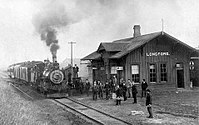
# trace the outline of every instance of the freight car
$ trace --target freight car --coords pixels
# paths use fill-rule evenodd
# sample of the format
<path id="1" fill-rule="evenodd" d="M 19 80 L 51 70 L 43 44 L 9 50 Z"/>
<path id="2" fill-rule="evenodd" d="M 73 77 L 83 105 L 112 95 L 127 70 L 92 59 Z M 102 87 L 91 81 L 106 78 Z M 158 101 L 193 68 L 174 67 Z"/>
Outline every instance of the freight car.
<path id="1" fill-rule="evenodd" d="M 67 96 L 67 87 L 66 76 L 64 75 L 64 71 L 63 71 L 59 69 L 59 65 L 57 62 L 51 63 L 50 61 L 46 60 L 44 62 L 40 61 L 35 61 L 29 62 L 31 61 L 15 64 L 14 64 L 8 67 L 8 73 L 10 77 L 15 79 L 25 81 L 25 83 L 26 83 L 34 88 L 48 97 L 63 97 Z"/>

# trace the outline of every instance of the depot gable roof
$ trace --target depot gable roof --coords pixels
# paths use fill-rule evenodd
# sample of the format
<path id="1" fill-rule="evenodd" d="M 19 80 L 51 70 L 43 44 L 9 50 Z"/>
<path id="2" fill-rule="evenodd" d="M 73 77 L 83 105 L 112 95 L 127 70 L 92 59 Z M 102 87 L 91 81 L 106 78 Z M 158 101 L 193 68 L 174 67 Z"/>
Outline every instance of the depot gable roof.
<path id="1" fill-rule="evenodd" d="M 81 59 L 82 60 L 98 60 L 101 56 L 101 54 L 96 51 L 92 53 Z"/>
<path id="2" fill-rule="evenodd" d="M 128 40 L 130 41 L 128 45 L 121 51 L 110 57 L 111 58 L 120 58 L 130 52 L 139 47 L 155 38 L 161 34 L 161 32 L 156 32 L 158 33 L 153 33 L 144 35 L 137 37 L 129 39 Z M 120 39 L 119 41 L 121 41 Z"/>
<path id="3" fill-rule="evenodd" d="M 145 44 L 156 38 L 161 35 L 164 35 L 169 38 L 175 41 L 175 42 L 180 44 L 188 48 L 188 49 L 196 51 L 196 49 L 186 44 L 175 38 L 164 32 L 156 32 L 158 33 L 153 33 L 137 37 L 130 40 L 131 41 L 130 44 L 127 45 L 126 48 L 125 48 L 121 51 L 110 57 L 112 59 L 117 59 L 122 57 L 136 49 Z"/>
<path id="4" fill-rule="evenodd" d="M 87 59 L 91 60 L 96 59 L 102 56 L 101 55 L 99 52 L 99 51 L 104 50 L 108 52 L 115 52 L 117 53 L 108 58 L 113 59 L 118 59 L 122 57 L 136 49 L 147 43 L 161 35 L 164 35 L 169 38 L 175 41 L 175 42 L 180 44 L 188 48 L 189 49 L 196 51 L 196 49 L 186 44 L 175 38 L 164 32 L 156 32 L 154 33 L 148 34 L 136 37 L 132 37 L 118 40 L 112 41 L 114 42 L 106 43 L 101 43 L 96 52 L 94 52 L 83 58 L 82 60 L 86 60 Z"/>
<path id="5" fill-rule="evenodd" d="M 109 42 L 110 43 L 105 42 L 107 43 L 103 42 L 105 43 L 101 43 L 99 46 L 97 51 L 100 52 L 98 51 L 104 50 L 108 52 L 118 52 L 123 50 L 125 46 L 129 44 L 130 43 L 121 43 L 123 42 L 119 43 Z"/>

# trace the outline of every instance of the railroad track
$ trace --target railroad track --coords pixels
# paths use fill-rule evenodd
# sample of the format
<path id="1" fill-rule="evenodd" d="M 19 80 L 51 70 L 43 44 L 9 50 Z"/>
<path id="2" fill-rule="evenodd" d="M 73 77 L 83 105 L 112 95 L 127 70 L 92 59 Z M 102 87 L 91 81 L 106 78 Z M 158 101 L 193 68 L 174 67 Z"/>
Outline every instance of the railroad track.
<path id="1" fill-rule="evenodd" d="M 50 99 L 51 101 L 60 105 L 66 110 L 68 110 L 80 115 L 81 116 L 82 116 L 88 120 L 95 124 L 104 125 L 131 125 L 131 123 L 129 123 L 123 120 L 108 114 L 98 110 L 94 108 L 84 104 L 78 101 L 71 98 L 64 98 L 60 99 Z M 15 84 L 14 83 L 13 81 L 8 80 L 10 85 L 11 85 L 27 97 L 32 100 L 34 100 L 34 97 L 31 95 L 26 92 L 32 90 L 23 90 Z"/>
<path id="2" fill-rule="evenodd" d="M 88 118 L 93 120 L 100 124 L 105 125 L 132 125 L 132 124 L 128 122 L 118 118 L 106 113 L 94 108 L 89 106 L 74 99 L 67 97 L 69 98 L 59 99 L 54 99 L 52 100 L 58 103 L 63 106 L 70 108 L 70 109 L 75 111 L 83 115 Z"/>
<path id="3" fill-rule="evenodd" d="M 27 97 L 32 100 L 34 100 L 34 98 L 28 94 L 27 95 L 27 91 L 28 91 L 30 90 L 25 90 L 19 89 L 21 88 L 16 85 L 12 83 L 14 82 L 12 81 L 13 82 L 9 81 L 8 80 L 9 84 L 10 85 L 19 91 Z"/>

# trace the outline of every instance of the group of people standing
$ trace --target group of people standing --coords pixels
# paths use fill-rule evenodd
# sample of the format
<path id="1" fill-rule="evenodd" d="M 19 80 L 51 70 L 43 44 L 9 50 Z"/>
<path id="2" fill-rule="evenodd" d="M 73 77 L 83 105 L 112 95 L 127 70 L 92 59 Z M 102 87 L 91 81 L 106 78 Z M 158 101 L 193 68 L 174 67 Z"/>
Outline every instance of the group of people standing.
<path id="1" fill-rule="evenodd" d="M 92 91 L 92 99 L 95 100 L 100 99 L 104 99 L 108 100 L 111 99 L 115 99 L 116 101 L 116 105 L 121 105 L 121 101 L 123 100 L 125 101 L 129 98 L 134 98 L 133 100 L 133 104 L 136 104 L 137 102 L 137 97 L 138 91 L 135 83 L 129 79 L 128 79 L 126 83 L 123 79 L 120 79 L 120 81 L 117 81 L 116 77 L 113 77 L 113 79 L 109 79 L 111 80 L 105 82 L 105 84 L 98 80 L 93 82 L 93 86 L 92 87 L 90 83 L 87 78 L 85 82 L 86 83 L 80 82 L 80 93 L 82 94 L 83 89 L 88 97 L 89 95 L 90 88 Z M 150 91 L 148 88 L 148 85 L 144 78 L 141 83 L 141 98 L 145 97 L 146 99 L 146 104 L 147 110 L 149 114 L 149 118 L 153 118 L 152 109 L 152 100 L 151 96 Z M 105 94 L 105 98 L 104 96 Z"/>
<path id="2" fill-rule="evenodd" d="M 119 83 L 116 82 L 118 81 L 114 79 L 114 76 L 113 79 L 111 79 L 104 84 L 100 81 L 94 81 L 93 84 L 92 90 L 93 96 L 93 100 L 97 100 L 97 96 L 98 97 L 101 99 L 103 99 L 104 92 L 106 96 L 105 98 L 108 99 L 112 98 L 116 98 L 119 102 L 116 101 L 117 106 L 118 105 L 122 103 L 121 102 L 122 98 L 125 102 L 127 99 L 128 98 L 134 98 L 134 102 L 132 103 L 137 103 L 137 95 L 138 91 L 136 87 L 136 84 L 132 81 L 129 78 L 127 82 L 126 82 L 122 79 L 121 78 Z M 143 84 L 144 87 L 141 88 L 143 88 L 142 97 L 145 95 L 146 95 L 146 89 L 148 85 L 144 83 Z"/>
<path id="3" fill-rule="evenodd" d="M 91 85 L 89 81 L 88 80 L 87 78 L 85 81 L 86 82 L 82 82 L 81 78 L 78 83 L 77 81 L 73 84 L 70 82 L 68 82 L 68 88 L 69 96 L 73 95 L 72 94 L 72 89 L 76 89 L 76 93 L 81 94 L 86 93 L 87 96 L 89 96 L 89 93 Z"/>
<path id="4" fill-rule="evenodd" d="M 104 84 L 100 81 L 94 81 L 93 84 L 92 90 L 93 96 L 93 100 L 97 100 L 97 96 L 98 97 L 101 99 L 103 99 L 103 96 L 105 92 L 105 96 L 107 97 L 105 97 L 107 100 L 110 99 L 110 94 L 112 90 L 112 85 L 107 82 Z"/>
<path id="5" fill-rule="evenodd" d="M 127 91 L 129 88 L 129 86 L 127 86 L 124 80 L 120 80 L 120 81 L 119 85 L 116 80 L 112 79 L 111 78 L 108 82 L 107 80 L 105 84 L 104 84 L 100 81 L 94 81 L 93 84 L 92 90 L 93 96 L 93 100 L 97 100 L 98 96 L 100 98 L 98 99 L 103 99 L 104 92 L 105 94 L 105 99 L 107 99 L 107 100 L 112 98 L 116 98 L 116 100 L 119 100 L 123 98 L 125 102 L 127 99 L 127 94 L 126 96 Z M 132 91 L 132 93 L 137 93 L 137 90 L 135 85 L 134 84 Z M 121 105 L 121 101 L 116 101 L 118 106 L 120 103 Z"/>
<path id="6" fill-rule="evenodd" d="M 120 79 L 119 83 L 117 83 L 117 81 L 113 76 L 113 79 L 111 79 L 104 84 L 102 82 L 98 81 L 94 81 L 93 84 L 92 90 L 93 96 L 93 100 L 97 100 L 98 96 L 100 98 L 98 99 L 103 99 L 103 93 L 105 93 L 106 97 L 105 97 L 107 100 L 111 98 L 116 99 L 116 105 L 121 105 L 121 101 L 123 100 L 126 101 L 128 97 L 129 98 L 134 98 L 134 100 L 133 104 L 136 104 L 137 102 L 137 97 L 138 91 L 135 83 L 129 79 L 128 80 L 126 83 L 123 79 Z M 151 96 L 150 91 L 148 88 L 148 85 L 144 78 L 141 83 L 141 87 L 142 91 L 141 94 L 141 98 L 145 97 L 146 99 L 146 104 L 147 110 L 149 114 L 149 118 L 153 118 L 152 109 L 152 100 Z"/>
<path id="7" fill-rule="evenodd" d="M 129 78 L 127 82 L 125 82 L 122 78 L 120 81 L 120 82 L 116 87 L 116 93 L 115 91 L 116 95 L 116 105 L 121 105 L 121 100 L 122 100 L 126 101 L 128 97 L 129 98 L 133 97 L 134 98 L 134 102 L 132 103 L 137 103 L 137 94 L 138 92 L 136 86 L 134 82 L 131 82 L 131 81 Z"/>

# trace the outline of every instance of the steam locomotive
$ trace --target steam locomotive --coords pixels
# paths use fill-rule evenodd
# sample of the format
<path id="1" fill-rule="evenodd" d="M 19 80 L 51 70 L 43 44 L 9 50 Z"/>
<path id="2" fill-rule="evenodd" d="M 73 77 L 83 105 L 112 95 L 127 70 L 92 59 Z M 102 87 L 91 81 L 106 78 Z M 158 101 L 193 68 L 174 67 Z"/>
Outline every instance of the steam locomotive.
<path id="1" fill-rule="evenodd" d="M 12 78 L 19 80 L 25 81 L 25 83 L 26 83 L 34 88 L 48 97 L 56 97 L 67 96 L 67 82 L 65 73 L 68 69 L 70 72 L 70 68 L 64 70 L 60 70 L 59 68 L 59 64 L 56 61 L 54 62 L 53 63 L 48 60 L 44 60 L 44 62 L 40 61 L 24 62 L 11 65 L 8 68 L 8 75 Z"/>

